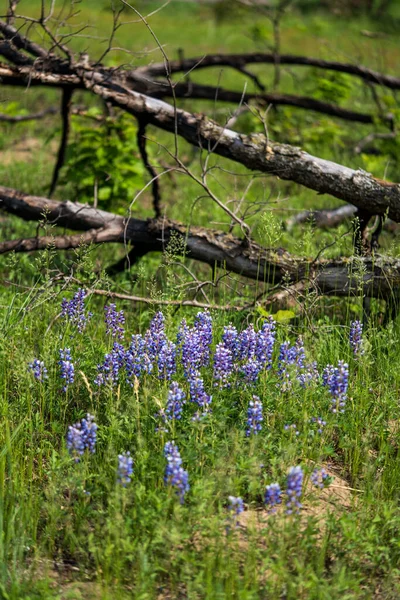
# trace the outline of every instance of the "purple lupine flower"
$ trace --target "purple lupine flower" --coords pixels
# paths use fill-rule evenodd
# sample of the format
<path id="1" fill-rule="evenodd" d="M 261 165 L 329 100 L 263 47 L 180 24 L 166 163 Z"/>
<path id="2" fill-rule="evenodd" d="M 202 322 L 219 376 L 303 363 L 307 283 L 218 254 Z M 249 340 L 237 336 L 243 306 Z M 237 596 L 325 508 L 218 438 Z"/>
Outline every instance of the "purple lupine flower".
<path id="1" fill-rule="evenodd" d="M 62 389 L 66 393 L 68 386 L 74 382 L 75 373 L 74 375 L 74 365 L 73 365 L 70 351 L 69 347 L 64 349 L 59 351 L 60 356 L 60 360 L 57 362 L 60 366 L 61 370 L 61 378 L 64 379 L 64 385 Z"/>
<path id="2" fill-rule="evenodd" d="M 364 352 L 363 347 L 363 341 L 362 337 L 363 325 L 360 320 L 356 320 L 351 323 L 350 334 L 350 345 L 353 351 L 354 357 L 361 356 Z"/>
<path id="3" fill-rule="evenodd" d="M 300 432 L 298 431 L 297 426 L 297 425 L 293 423 L 294 424 L 285 424 L 284 426 L 284 430 L 287 431 L 293 432 L 295 436 L 298 436 Z"/>
<path id="4" fill-rule="evenodd" d="M 106 328 L 106 333 L 111 335 L 113 338 L 122 339 L 124 335 L 124 327 L 125 319 L 123 310 L 117 311 L 116 308 L 116 304 L 110 303 L 104 307 Z"/>
<path id="5" fill-rule="evenodd" d="M 200 352 L 201 356 L 200 361 L 200 366 L 206 366 L 209 364 L 213 332 L 212 334 L 212 318 L 208 310 L 205 311 L 197 313 L 195 320 L 193 329 L 197 333 L 200 346 Z"/>
<path id="6" fill-rule="evenodd" d="M 239 334 L 238 343 L 238 352 L 240 360 L 249 360 L 254 358 L 257 345 L 257 335 L 254 329 L 254 325 L 250 325 Z"/>
<path id="7" fill-rule="evenodd" d="M 230 325 L 224 327 L 222 338 L 222 342 L 225 347 L 231 351 L 234 360 L 238 359 L 239 353 L 239 335 L 237 329 L 232 324 L 228 324 Z"/>
<path id="8" fill-rule="evenodd" d="M 146 343 L 143 337 L 139 334 L 135 335 L 132 335 L 131 342 L 125 354 L 125 365 L 128 385 L 134 386 L 132 380 L 134 376 L 139 377 L 144 373 L 151 373 L 153 366 L 151 361 L 146 351 Z"/>
<path id="9" fill-rule="evenodd" d="M 229 379 L 232 373 L 233 367 L 233 360 L 232 353 L 229 349 L 225 347 L 223 343 L 219 343 L 216 348 L 214 356 L 214 378 L 216 382 L 219 382 L 219 387 L 229 387 Z M 218 386 L 218 383 L 214 384 Z"/>
<path id="10" fill-rule="evenodd" d="M 95 384 L 100 386 L 108 383 L 115 386 L 118 382 L 120 370 L 123 368 L 126 362 L 126 353 L 124 347 L 117 342 L 114 342 L 111 352 L 106 354 L 103 364 L 97 366 L 98 374 L 94 382 Z"/>
<path id="11" fill-rule="evenodd" d="M 67 441 L 67 447 L 75 462 L 79 462 L 80 458 L 86 449 L 91 453 L 95 453 L 95 447 L 98 427 L 95 421 L 95 417 L 88 413 L 80 422 L 76 423 L 68 428 Z"/>
<path id="12" fill-rule="evenodd" d="M 176 345 L 172 342 L 167 339 L 163 346 L 159 350 L 157 363 L 158 367 L 158 375 L 159 379 L 163 379 L 170 380 L 172 376 L 176 373 Z"/>
<path id="13" fill-rule="evenodd" d="M 347 397 L 348 381 L 349 372 L 347 363 L 343 361 L 339 361 L 337 367 L 333 367 L 332 365 L 328 365 L 323 372 L 323 384 L 328 387 L 332 398 L 332 413 L 342 412 L 343 414 Z"/>
<path id="14" fill-rule="evenodd" d="M 181 349 L 181 347 L 185 339 L 185 338 L 189 331 L 189 328 L 187 324 L 186 319 L 182 319 L 182 321 L 180 322 L 176 338 L 176 344 L 177 348 Z"/>
<path id="15" fill-rule="evenodd" d="M 131 482 L 131 478 L 133 473 L 133 459 L 130 455 L 129 451 L 118 456 L 117 479 L 118 483 L 125 487 Z"/>
<path id="16" fill-rule="evenodd" d="M 313 362 L 305 366 L 297 375 L 297 379 L 302 387 L 306 387 L 313 382 L 318 382 L 320 377 L 316 361 Z"/>
<path id="17" fill-rule="evenodd" d="M 305 362 L 305 352 L 303 342 L 300 336 L 294 345 L 290 347 L 290 342 L 286 341 L 281 345 L 278 360 L 278 371 L 281 381 L 281 389 L 286 392 L 292 388 L 294 380 L 298 380 L 302 386 L 314 380 L 318 373 L 315 362 L 306 367 Z"/>
<path id="18" fill-rule="evenodd" d="M 313 485 L 321 489 L 323 489 L 328 485 L 329 485 L 330 478 L 328 473 L 327 472 L 324 468 L 318 469 L 320 468 L 315 468 L 312 473 L 311 476 L 311 481 Z"/>
<path id="19" fill-rule="evenodd" d="M 241 372 L 244 378 L 244 382 L 249 385 L 253 385 L 256 383 L 260 373 L 262 369 L 262 365 L 256 358 L 252 358 L 245 362 L 244 365 L 240 368 L 240 372 Z"/>
<path id="20" fill-rule="evenodd" d="M 166 419 L 170 420 L 175 419 L 180 420 L 182 415 L 183 405 L 185 403 L 185 399 L 186 395 L 177 382 L 172 382 L 168 394 L 168 398 L 166 407 L 165 411 L 165 415 Z"/>
<path id="21" fill-rule="evenodd" d="M 290 468 L 287 478 L 286 491 L 288 497 L 286 507 L 287 505 L 287 514 L 291 514 L 294 512 L 298 512 L 302 506 L 300 500 L 302 493 L 302 489 L 304 473 L 300 466 Z"/>
<path id="22" fill-rule="evenodd" d="M 236 521 L 236 526 L 238 526 L 239 522 L 237 518 L 244 510 L 244 506 L 243 499 L 240 497 L 228 496 L 229 505 L 228 506 L 228 510 L 231 517 L 235 517 Z"/>
<path id="23" fill-rule="evenodd" d="M 198 405 L 201 410 L 202 408 L 205 412 L 209 412 L 209 408 L 212 401 L 212 397 L 205 392 L 203 380 L 197 372 L 193 378 L 189 379 L 190 393 L 190 400 Z"/>
<path id="24" fill-rule="evenodd" d="M 269 369 L 272 367 L 272 357 L 275 341 L 276 334 L 275 330 L 276 326 L 275 320 L 270 316 L 263 324 L 262 328 L 257 333 L 255 353 L 257 360 L 265 367 Z"/>
<path id="25" fill-rule="evenodd" d="M 263 410 L 262 403 L 258 396 L 253 395 L 253 399 L 249 403 L 248 412 L 246 436 L 250 436 L 252 434 L 257 434 L 262 429 L 263 415 Z"/>
<path id="26" fill-rule="evenodd" d="M 324 420 L 320 417 L 311 417 L 310 422 L 315 423 L 316 423 L 318 427 L 317 432 L 318 434 L 322 434 L 323 433 L 323 429 L 326 425 L 326 421 Z"/>
<path id="27" fill-rule="evenodd" d="M 149 357 L 152 362 L 156 361 L 162 348 L 163 348 L 167 341 L 167 337 L 165 331 L 165 321 L 164 316 L 160 310 L 155 315 L 151 321 L 149 328 L 145 335 L 146 349 L 147 353 Z"/>
<path id="28" fill-rule="evenodd" d="M 179 497 L 181 505 L 184 503 L 184 497 L 186 493 L 190 488 L 188 481 L 188 472 L 182 468 L 182 460 L 178 448 L 174 442 L 166 442 L 164 449 L 164 455 L 167 461 L 164 478 L 165 484 L 176 488 L 177 494 Z"/>
<path id="29" fill-rule="evenodd" d="M 77 326 L 78 331 L 82 333 L 91 317 L 93 316 L 91 312 L 86 313 L 84 303 L 87 293 L 84 289 L 80 288 L 69 302 L 66 298 L 63 298 L 61 305 L 62 310 L 61 317 L 69 321 L 72 325 Z"/>
<path id="30" fill-rule="evenodd" d="M 266 486 L 265 490 L 264 503 L 268 508 L 270 512 L 276 512 L 276 505 L 281 503 L 281 498 L 282 492 L 279 483 L 273 483 Z"/>
<path id="31" fill-rule="evenodd" d="M 40 359 L 35 358 L 32 362 L 28 364 L 28 370 L 32 372 L 35 379 L 41 383 L 43 383 L 45 379 L 48 379 L 47 370 L 44 364 L 44 362 L 39 360 Z"/>

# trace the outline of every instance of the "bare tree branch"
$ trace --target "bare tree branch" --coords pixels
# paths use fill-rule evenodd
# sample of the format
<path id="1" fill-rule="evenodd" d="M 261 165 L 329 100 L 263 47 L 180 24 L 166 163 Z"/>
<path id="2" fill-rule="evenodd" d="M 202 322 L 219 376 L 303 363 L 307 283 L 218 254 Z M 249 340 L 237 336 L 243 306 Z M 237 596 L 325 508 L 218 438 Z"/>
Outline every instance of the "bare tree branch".
<path id="1" fill-rule="evenodd" d="M 73 90 L 68 88 L 62 90 L 61 108 L 62 130 L 60 144 L 57 156 L 57 160 L 54 169 L 49 194 L 50 198 L 53 195 L 57 185 L 60 171 L 64 163 L 66 152 L 70 128 L 70 115 Z"/>

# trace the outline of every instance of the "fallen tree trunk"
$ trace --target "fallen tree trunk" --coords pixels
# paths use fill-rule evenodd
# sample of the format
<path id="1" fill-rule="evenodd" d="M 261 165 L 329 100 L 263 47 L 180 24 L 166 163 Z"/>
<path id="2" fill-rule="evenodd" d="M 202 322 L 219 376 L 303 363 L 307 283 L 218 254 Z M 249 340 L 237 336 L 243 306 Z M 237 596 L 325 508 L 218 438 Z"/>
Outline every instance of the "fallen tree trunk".
<path id="1" fill-rule="evenodd" d="M 188 228 L 184 225 L 167 219 L 143 220 L 124 217 L 77 203 L 56 201 L 40 197 L 31 196 L 9 188 L 0 187 L 0 209 L 29 221 L 39 221 L 45 212 L 50 223 L 84 232 L 80 234 L 46 236 L 0 242 L 0 253 L 33 251 L 52 247 L 65 250 L 85 244 L 110 243 L 133 244 L 144 252 L 163 252 L 172 235 L 180 235 L 184 243 L 184 254 L 189 258 L 228 270 L 239 275 L 271 284 L 304 282 L 319 293 L 338 296 L 358 295 L 361 291 L 365 296 L 389 299 L 400 285 L 400 260 L 376 256 L 367 258 L 353 257 L 330 260 L 314 260 L 294 257 L 282 249 L 267 249 L 254 242 L 244 241 L 230 234 L 200 227 Z"/>

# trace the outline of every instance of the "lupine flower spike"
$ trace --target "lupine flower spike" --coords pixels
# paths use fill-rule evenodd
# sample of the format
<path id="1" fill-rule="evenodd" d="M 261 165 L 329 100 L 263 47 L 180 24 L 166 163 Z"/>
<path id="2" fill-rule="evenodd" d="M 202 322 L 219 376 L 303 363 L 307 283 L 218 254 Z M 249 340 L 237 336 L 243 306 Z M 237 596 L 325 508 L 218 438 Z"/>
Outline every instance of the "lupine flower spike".
<path id="1" fill-rule="evenodd" d="M 250 436 L 252 434 L 257 434 L 262 428 L 263 414 L 263 410 L 262 403 L 258 396 L 253 395 L 253 399 L 249 402 L 248 413 L 246 436 Z"/>
<path id="2" fill-rule="evenodd" d="M 79 462 L 80 458 L 86 449 L 91 453 L 95 453 L 95 447 L 97 436 L 97 431 L 98 427 L 95 421 L 95 417 L 88 413 L 86 417 L 79 422 L 69 427 L 67 437 L 67 447 L 75 462 Z"/>
<path id="3" fill-rule="evenodd" d="M 118 483 L 125 487 L 131 482 L 131 478 L 133 473 L 133 460 L 131 456 L 129 450 L 128 452 L 118 455 L 118 460 L 117 477 Z"/>
<path id="4" fill-rule="evenodd" d="M 313 485 L 321 489 L 323 489 L 329 485 L 330 479 L 330 477 L 324 468 L 318 469 L 320 468 L 316 468 L 311 475 L 311 481 Z"/>
<path id="5" fill-rule="evenodd" d="M 281 498 L 282 492 L 279 483 L 273 483 L 266 486 L 264 500 L 266 506 L 269 510 L 269 512 L 275 512 L 277 505 L 281 503 Z"/>
<path id="6" fill-rule="evenodd" d="M 363 329 L 363 324 L 358 320 L 356 320 L 351 323 L 350 334 L 350 345 L 353 351 L 355 357 L 361 356 L 364 352 L 363 345 L 362 333 Z"/>
<path id="7" fill-rule="evenodd" d="M 286 489 L 287 497 L 287 514 L 291 514 L 294 512 L 298 513 L 302 506 L 300 500 L 302 493 L 303 478 L 304 476 L 302 468 L 299 466 L 290 468 L 287 478 L 287 485 Z"/>
<path id="8" fill-rule="evenodd" d="M 106 333 L 111 335 L 113 338 L 122 339 L 124 335 L 124 327 L 125 319 L 123 311 L 117 311 L 114 303 L 109 304 L 104 307 L 106 330 Z"/>
<path id="9" fill-rule="evenodd" d="M 74 365 L 73 365 L 70 351 L 69 347 L 59 351 L 60 357 L 59 363 L 61 371 L 61 377 L 64 381 L 64 385 L 62 389 L 66 393 L 68 386 L 74 382 L 75 373 L 74 372 Z"/>
<path id="10" fill-rule="evenodd" d="M 48 379 L 47 370 L 44 364 L 44 362 L 39 360 L 40 359 L 35 358 L 32 362 L 28 364 L 28 370 L 31 371 L 35 379 L 41 383 L 43 383 L 45 379 Z"/>
<path id="11" fill-rule="evenodd" d="M 236 518 L 236 526 L 238 526 L 239 522 L 237 518 L 244 510 L 244 506 L 243 499 L 240 497 L 229 496 L 228 499 L 229 501 L 228 510 L 231 516 Z"/>
<path id="12" fill-rule="evenodd" d="M 174 442 L 166 442 L 164 449 L 164 455 L 167 459 L 167 463 L 164 478 L 165 484 L 176 488 L 177 494 L 179 497 L 181 505 L 184 503 L 184 498 L 186 493 L 190 488 L 188 481 L 188 472 L 182 468 L 182 460 L 178 448 Z"/>
<path id="13" fill-rule="evenodd" d="M 93 314 L 90 312 L 86 313 L 84 302 L 87 294 L 84 289 L 79 288 L 71 301 L 69 301 L 64 297 L 61 304 L 62 313 L 61 311 L 61 317 L 69 321 L 72 325 L 77 326 L 78 331 L 82 333 Z"/>

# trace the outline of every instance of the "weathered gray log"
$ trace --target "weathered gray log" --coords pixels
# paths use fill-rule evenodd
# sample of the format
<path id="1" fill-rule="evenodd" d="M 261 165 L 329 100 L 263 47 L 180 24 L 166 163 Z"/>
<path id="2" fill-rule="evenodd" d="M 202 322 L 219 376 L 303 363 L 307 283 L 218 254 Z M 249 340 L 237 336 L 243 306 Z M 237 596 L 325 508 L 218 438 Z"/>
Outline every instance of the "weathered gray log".
<path id="1" fill-rule="evenodd" d="M 46 236 L 0 242 L 0 253 L 13 252 L 24 252 L 43 249 L 50 245 L 59 249 L 75 248 L 83 244 L 114 242 L 123 244 L 132 243 L 143 250 L 163 252 L 172 235 L 180 235 L 185 244 L 185 256 L 215 266 L 221 267 L 239 275 L 277 285 L 284 280 L 294 283 L 304 281 L 321 294 L 344 296 L 358 295 L 360 291 L 368 297 L 391 298 L 400 286 L 400 260 L 378 256 L 366 258 L 352 257 L 333 260 L 313 260 L 293 257 L 282 249 L 267 249 L 254 242 L 249 243 L 224 232 L 195 227 L 188 229 L 185 225 L 165 219 L 145 220 L 124 217 L 73 202 L 59 202 L 45 198 L 31 196 L 6 187 L 0 187 L 0 209 L 29 221 L 38 221 L 45 213 L 49 221 L 61 226 L 82 230 L 82 234 Z"/>

